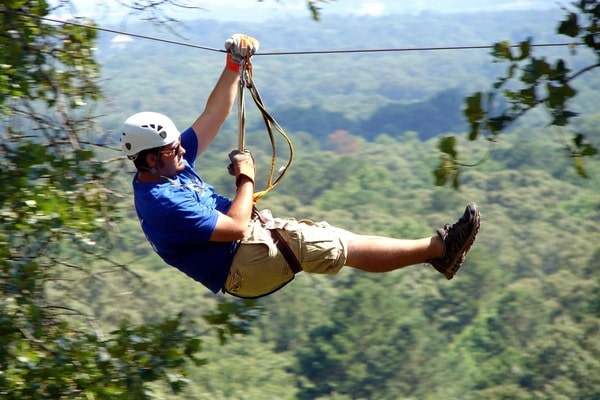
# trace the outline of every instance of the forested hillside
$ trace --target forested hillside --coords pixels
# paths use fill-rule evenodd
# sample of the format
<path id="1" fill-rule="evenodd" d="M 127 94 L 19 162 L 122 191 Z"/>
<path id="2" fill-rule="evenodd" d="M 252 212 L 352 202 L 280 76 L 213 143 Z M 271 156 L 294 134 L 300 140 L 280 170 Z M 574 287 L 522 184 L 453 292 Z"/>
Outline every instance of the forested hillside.
<path id="1" fill-rule="evenodd" d="M 455 221 L 470 199 L 480 204 L 484 224 L 475 246 L 456 278 L 449 282 L 429 267 L 417 266 L 385 275 L 370 275 L 345 269 L 336 278 L 301 274 L 286 289 L 256 302 L 256 311 L 262 313 L 248 334 L 223 346 L 200 330 L 207 364 L 191 368 L 187 393 L 176 397 L 157 387 L 158 398 L 216 399 L 600 399 L 600 165 L 597 158 L 589 164 L 590 180 L 578 177 L 560 145 L 561 131 L 544 128 L 534 114 L 496 145 L 472 149 L 474 163 L 483 157 L 487 161 L 465 172 L 460 191 L 434 187 L 432 172 L 436 162 L 435 136 L 466 131 L 461 114 L 463 95 L 489 86 L 497 71 L 486 50 L 254 57 L 255 79 L 268 107 L 293 139 L 297 154 L 292 170 L 280 186 L 259 203 L 259 208 L 269 208 L 277 215 L 326 221 L 357 232 L 409 238 L 432 234 L 438 226 Z M 228 34 L 238 31 L 258 36 L 264 52 L 354 48 L 386 48 L 490 44 L 501 39 L 520 40 L 531 34 L 539 42 L 551 42 L 559 12 L 538 12 L 441 16 L 433 14 L 373 19 L 326 20 L 320 25 L 305 20 L 273 21 L 262 24 L 225 24 L 206 20 L 186 23 L 184 34 L 191 42 L 219 48 Z M 109 133 L 117 133 L 127 115 L 143 109 L 171 114 L 181 129 L 198 115 L 224 61 L 224 54 L 139 40 L 117 45 L 104 37 L 98 50 L 110 102 L 102 107 L 102 124 Z M 133 213 L 129 181 L 132 168 L 128 164 L 119 187 L 125 219 L 114 231 L 121 238 L 112 254 L 144 279 L 138 281 L 107 275 L 104 286 L 76 286 L 71 294 L 108 330 L 124 317 L 133 321 L 150 321 L 180 312 L 197 320 L 215 304 L 215 296 L 157 259 L 143 237 Z M 236 119 L 233 115 L 225 129 L 197 164 L 202 177 L 227 194 L 234 185 L 225 168 L 227 152 L 236 145 Z M 583 113 L 577 127 L 600 137 L 600 116 L 597 109 L 600 78 L 596 72 L 582 81 L 576 108 Z M 249 144 L 257 160 L 260 177 L 264 179 L 270 154 L 258 114 L 249 114 Z M 565 48 L 551 48 L 544 52 L 581 62 Z"/>
<path id="2" fill-rule="evenodd" d="M 468 199 L 479 202 L 483 215 L 483 227 L 474 250 L 456 278 L 449 282 L 429 267 L 417 266 L 385 275 L 372 275 L 346 270 L 336 277 L 301 275 L 285 289 L 257 303 L 263 314 L 247 337 L 238 338 L 224 347 L 205 337 L 204 355 L 210 363 L 192 370 L 186 399 L 285 399 L 398 399 L 510 399 L 551 398 L 593 399 L 598 397 L 600 282 L 598 273 L 600 200 L 598 193 L 600 167 L 593 167 L 594 178 L 586 182 L 575 176 L 566 158 L 560 158 L 542 130 L 536 130 L 528 143 L 519 143 L 518 135 L 511 136 L 482 168 L 467 173 L 462 191 L 431 187 L 430 171 L 434 156 L 431 142 L 423 143 L 412 133 L 398 139 L 382 136 L 373 143 L 360 141 L 359 150 L 351 156 L 320 150 L 314 142 L 299 143 L 299 155 L 290 177 L 258 205 L 272 209 L 276 214 L 323 219 L 358 232 L 413 237 L 431 234 L 435 228 L 458 217 Z M 75 296 L 95 306 L 93 313 L 110 324 L 122 317 L 148 321 L 181 311 L 195 320 L 211 308 L 215 300 L 204 288 L 163 263 L 151 253 L 132 215 L 129 223 L 121 226 L 122 246 L 114 252 L 147 282 L 120 282 L 106 278 L 109 291 L 92 291 L 87 287 Z M 217 155 L 202 160 L 206 178 L 231 191 L 232 183 Z M 256 152 L 263 173 L 267 164 L 266 153 Z M 530 160 L 533 151 L 542 158 Z"/>

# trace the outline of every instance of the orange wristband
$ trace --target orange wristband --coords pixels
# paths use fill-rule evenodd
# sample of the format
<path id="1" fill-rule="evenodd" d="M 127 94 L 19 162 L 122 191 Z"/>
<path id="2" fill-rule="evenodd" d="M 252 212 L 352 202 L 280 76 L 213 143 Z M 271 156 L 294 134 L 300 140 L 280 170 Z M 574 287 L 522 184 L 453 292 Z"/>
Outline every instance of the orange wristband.
<path id="1" fill-rule="evenodd" d="M 239 73 L 240 68 L 240 64 L 237 63 L 233 61 L 233 58 L 231 53 L 228 53 L 226 59 L 226 68 L 234 72 Z"/>

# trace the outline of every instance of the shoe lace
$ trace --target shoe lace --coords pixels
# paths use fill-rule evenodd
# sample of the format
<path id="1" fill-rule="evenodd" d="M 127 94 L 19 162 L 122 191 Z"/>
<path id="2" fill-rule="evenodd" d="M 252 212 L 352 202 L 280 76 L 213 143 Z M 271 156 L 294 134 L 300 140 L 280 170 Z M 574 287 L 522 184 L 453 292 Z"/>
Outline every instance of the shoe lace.
<path id="1" fill-rule="evenodd" d="M 443 227 L 446 232 L 446 239 L 445 241 L 447 246 L 450 245 L 453 251 L 457 250 L 460 245 L 466 238 L 467 230 L 462 228 L 466 225 L 467 221 L 462 218 L 453 225 L 447 224 Z"/>

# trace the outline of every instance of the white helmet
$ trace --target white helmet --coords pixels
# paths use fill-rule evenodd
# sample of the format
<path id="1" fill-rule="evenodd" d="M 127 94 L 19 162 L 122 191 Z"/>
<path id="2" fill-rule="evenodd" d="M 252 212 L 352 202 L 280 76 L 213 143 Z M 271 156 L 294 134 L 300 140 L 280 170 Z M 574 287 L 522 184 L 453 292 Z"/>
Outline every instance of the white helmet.
<path id="1" fill-rule="evenodd" d="M 140 112 L 129 117 L 125 122 L 122 128 L 121 143 L 123 151 L 131 160 L 135 159 L 138 153 L 143 150 L 165 146 L 176 141 L 180 134 L 172 120 L 163 114 L 152 112 Z"/>

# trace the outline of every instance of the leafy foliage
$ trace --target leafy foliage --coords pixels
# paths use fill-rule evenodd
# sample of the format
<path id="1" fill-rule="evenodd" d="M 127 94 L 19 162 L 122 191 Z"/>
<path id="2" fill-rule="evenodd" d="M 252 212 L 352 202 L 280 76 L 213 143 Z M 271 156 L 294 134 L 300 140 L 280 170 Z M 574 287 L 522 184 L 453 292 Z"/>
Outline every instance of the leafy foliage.
<path id="1" fill-rule="evenodd" d="M 384 399 L 411 398 L 428 399 L 451 398 L 503 399 L 510 398 L 594 398 L 598 381 L 594 374 L 599 359 L 597 297 L 599 285 L 597 263 L 598 165 L 591 165 L 591 179 L 581 181 L 569 167 L 569 159 L 553 156 L 556 146 L 541 128 L 523 127 L 532 139 L 523 149 L 519 130 L 506 138 L 482 171 L 467 170 L 460 192 L 431 186 L 428 169 L 435 164 L 435 140 L 422 144 L 415 135 L 397 139 L 382 136 L 375 142 L 363 142 L 357 155 L 335 154 L 325 149 L 301 152 L 290 176 L 258 206 L 272 209 L 275 215 L 323 219 L 360 233 L 417 237 L 430 235 L 434 227 L 458 213 L 469 199 L 477 200 L 483 211 L 483 226 L 476 243 L 459 275 L 449 282 L 430 268 L 416 266 L 390 274 L 370 275 L 344 268 L 336 277 L 301 274 L 285 289 L 257 302 L 265 310 L 253 324 L 250 334 L 225 347 L 206 349 L 210 363 L 189 373 L 196 377 L 182 398 L 308 398 L 337 399 L 363 398 Z M 203 175 L 225 169 L 216 162 L 199 169 Z M 542 157 L 535 162 L 529 160 L 534 149 Z M 258 164 L 259 171 L 268 167 L 266 158 Z M 554 359 L 549 349 L 554 348 L 557 355 Z"/>
<path id="2" fill-rule="evenodd" d="M 549 115 L 548 125 L 562 127 L 567 126 L 578 113 L 572 110 L 568 103 L 578 94 L 571 84 L 579 76 L 600 66 L 600 39 L 599 35 L 600 11 L 596 0 L 582 0 L 574 3 L 575 11 L 565 10 L 567 16 L 558 26 L 557 33 L 580 41 L 573 43 L 573 50 L 580 45 L 588 48 L 596 54 L 596 62 L 575 72 L 568 68 L 565 60 L 559 59 L 554 62 L 547 61 L 544 57 L 534 57 L 532 49 L 533 37 L 523 41 L 518 45 L 516 54 L 508 41 L 499 42 L 494 45 L 492 53 L 495 62 L 508 62 L 507 73 L 493 84 L 493 90 L 487 93 L 477 92 L 465 99 L 466 105 L 464 112 L 470 125 L 468 140 L 473 141 L 484 135 L 488 135 L 488 140 L 495 141 L 499 134 L 527 113 L 536 108 L 543 107 Z M 439 148 L 442 153 L 439 164 L 435 171 L 436 184 L 441 185 L 451 182 L 453 187 L 457 187 L 462 165 L 454 144 L 443 137 Z M 576 132 L 571 143 L 565 146 L 568 155 L 575 159 L 575 168 L 580 176 L 588 177 L 581 158 L 596 156 L 599 150 L 588 142 L 584 133 Z M 501 101 L 496 100 L 501 95 Z"/>
<path id="3" fill-rule="evenodd" d="M 435 162 L 435 143 L 419 141 L 422 132 L 394 132 L 394 137 L 375 127 L 372 142 L 361 140 L 358 132 L 334 133 L 343 126 L 333 125 L 320 137 L 301 123 L 293 133 L 299 159 L 281 186 L 260 205 L 282 215 L 323 219 L 361 233 L 416 237 L 432 234 L 432 227 L 447 221 L 470 199 L 476 200 L 484 211 L 484 228 L 459 277 L 448 283 L 430 269 L 416 267 L 376 277 L 344 270 L 336 278 L 301 275 L 287 289 L 253 303 L 203 296 L 200 286 L 175 273 L 151 253 L 130 210 L 129 183 L 114 178 L 126 167 L 105 161 L 110 151 L 90 146 L 109 138 L 91 135 L 92 127 L 75 90 L 66 97 L 48 92 L 49 106 L 68 105 L 68 114 L 6 97 L 5 109 L 13 112 L 4 128 L 8 139 L 0 149 L 2 172 L 0 191 L 0 371 L 0 396 L 8 398 L 156 398 L 205 399 L 258 398 L 386 399 L 407 398 L 539 399 L 554 398 L 588 399 L 598 397 L 600 282 L 598 278 L 598 165 L 589 165 L 589 181 L 579 180 L 567 167 L 568 160 L 553 155 L 557 145 L 544 131 L 532 126 L 518 126 L 479 169 L 464 172 L 460 192 L 431 187 L 430 172 Z M 180 118 L 188 99 L 197 105 L 198 97 L 181 95 L 185 90 L 199 91 L 186 80 L 164 79 L 165 85 L 145 85 L 137 67 L 143 65 L 151 80 L 160 81 L 163 65 L 147 63 L 133 51 L 125 56 L 114 53 L 111 67 L 117 66 L 121 110 L 163 105 L 165 94 L 178 92 L 175 114 Z M 360 95 L 373 83 L 363 78 L 357 86 L 305 79 L 306 85 L 274 84 L 269 98 L 286 97 L 293 86 L 338 98 L 352 93 L 358 105 L 344 101 L 345 117 L 378 109 L 381 99 L 370 102 Z M 202 175 L 225 190 L 232 185 L 219 154 L 207 154 L 200 165 Z M 416 79 L 387 79 L 385 90 L 421 99 Z M 214 144 L 215 153 L 228 151 L 233 130 L 225 130 Z M 451 159 L 459 154 L 456 142 L 448 136 L 439 145 Z M 285 84 L 304 73 L 313 77 L 311 68 L 285 68 Z M 587 154 L 594 146 L 585 136 L 575 137 L 572 144 Z M 328 59 L 326 69 L 341 74 L 350 62 Z M 197 63 L 178 62 L 178 74 L 198 74 Z M 430 73 L 425 86 L 445 87 L 442 73 Z M 260 147 L 255 153 L 261 169 L 268 157 Z M 595 130 L 597 117 L 591 116 L 580 126 Z M 380 72 L 385 76 L 388 60 L 377 59 Z M 418 69 L 421 63 L 416 58 L 402 67 Z M 141 95 L 134 88 L 157 88 Z M 126 314 L 141 325 L 117 317 Z M 390 68 L 395 76 L 404 72 L 395 66 Z M 135 75 L 136 84 L 130 87 L 128 77 Z M 236 341 L 221 344 L 235 333 Z M 352 62 L 352 74 L 362 73 Z M 112 130 L 121 120 L 105 125 Z M 83 87 L 76 81 L 64 87 Z M 14 89 L 26 94 L 25 86 Z"/>
<path id="4" fill-rule="evenodd" d="M 151 382 L 164 381 L 174 394 L 186 385 L 185 373 L 189 361 L 199 366 L 204 362 L 196 355 L 202 349 L 193 323 L 179 315 L 154 323 L 135 326 L 124 320 L 119 323 L 119 328 L 106 335 L 94 327 L 93 318 L 68 304 L 69 292 L 83 282 L 102 281 L 101 275 L 114 271 L 136 277 L 127 267 L 107 255 L 117 241 L 114 233 L 119 217 L 121 196 L 110 188 L 118 169 L 98 157 L 97 144 L 102 142 L 101 134 L 93 139 L 94 117 L 86 114 L 86 104 L 101 98 L 98 82 L 99 71 L 92 52 L 97 32 L 92 25 L 50 24 L 41 19 L 49 13 L 49 5 L 43 1 L 14 1 L 3 2 L 0 12 L 0 108 L 5 116 L 3 139 L 0 148 L 1 185 L 0 203 L 0 394 L 7 399 L 89 398 L 104 399 L 146 399 L 152 397 Z M 220 313 L 226 316 L 208 322 L 218 330 L 222 341 L 235 334 L 247 332 L 234 317 L 238 311 L 245 322 L 253 318 L 249 308 L 234 301 L 222 303 Z M 63 288 L 62 296 L 51 296 L 50 292 L 57 287 Z"/>
<path id="5" fill-rule="evenodd" d="M 165 378 L 174 394 L 178 392 L 185 386 L 186 360 L 192 360 L 198 366 L 204 362 L 194 356 L 200 349 L 200 339 L 191 337 L 180 316 L 155 325 L 148 324 L 137 328 L 132 328 L 125 325 L 106 338 L 96 333 L 73 331 L 67 324 L 48 317 L 44 311 L 33 304 L 25 305 L 10 298 L 5 299 L 2 316 L 2 359 L 3 373 L 0 379 L 0 391 L 6 399 L 45 398 L 79 398 L 92 397 L 100 399 L 143 399 L 152 397 L 146 383 Z"/>

